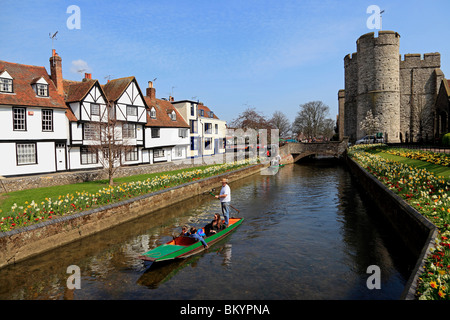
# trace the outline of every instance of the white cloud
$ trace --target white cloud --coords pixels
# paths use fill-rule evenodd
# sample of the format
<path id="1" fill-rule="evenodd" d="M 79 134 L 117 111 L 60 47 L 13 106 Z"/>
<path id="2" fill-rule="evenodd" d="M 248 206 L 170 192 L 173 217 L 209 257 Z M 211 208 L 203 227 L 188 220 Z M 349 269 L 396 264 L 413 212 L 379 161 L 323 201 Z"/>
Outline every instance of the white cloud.
<path id="1" fill-rule="evenodd" d="M 80 60 L 73 60 L 71 66 L 70 71 L 75 74 L 91 73 L 92 71 L 91 67 L 88 64 L 88 63 L 83 60 L 79 59 Z"/>

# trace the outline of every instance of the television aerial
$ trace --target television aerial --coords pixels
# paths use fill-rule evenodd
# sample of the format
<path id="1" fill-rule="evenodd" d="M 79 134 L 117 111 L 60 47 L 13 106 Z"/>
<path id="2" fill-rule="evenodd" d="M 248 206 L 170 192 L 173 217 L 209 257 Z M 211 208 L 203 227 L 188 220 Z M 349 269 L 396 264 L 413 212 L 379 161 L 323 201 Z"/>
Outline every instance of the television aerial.
<path id="1" fill-rule="evenodd" d="M 54 49 L 54 40 L 57 40 L 56 36 L 58 32 L 57 30 L 53 35 L 50 33 L 49 32 L 49 36 L 52 41 L 52 49 Z"/>
<path id="2" fill-rule="evenodd" d="M 57 40 L 56 36 L 58 32 L 57 30 L 53 35 L 50 33 L 49 32 L 49 36 L 52 41 L 52 53 L 53 55 L 54 45 L 54 40 Z M 53 64 L 54 66 L 55 62 L 53 59 Z"/>

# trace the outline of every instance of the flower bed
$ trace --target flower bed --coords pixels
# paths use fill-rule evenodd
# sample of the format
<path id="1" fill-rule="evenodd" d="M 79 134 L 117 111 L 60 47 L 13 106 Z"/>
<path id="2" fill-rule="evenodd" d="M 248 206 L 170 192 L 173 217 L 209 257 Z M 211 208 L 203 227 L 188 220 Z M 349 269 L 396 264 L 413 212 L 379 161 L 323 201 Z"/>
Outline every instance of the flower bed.
<path id="1" fill-rule="evenodd" d="M 398 148 L 387 148 L 382 150 L 385 152 L 391 154 L 408 158 L 418 160 L 424 161 L 435 164 L 445 166 L 450 166 L 450 155 L 443 153 L 437 153 L 429 151 L 415 150 L 406 149 Z"/>
<path id="2" fill-rule="evenodd" d="M 366 151 L 367 148 L 376 148 L 380 146 L 358 147 L 350 147 L 348 154 L 363 167 L 391 190 L 403 198 L 412 206 L 436 225 L 439 229 L 439 234 L 435 244 L 426 260 L 425 271 L 420 277 L 417 292 L 419 299 L 424 300 L 434 299 L 438 300 L 450 298 L 450 240 L 450 182 L 423 169 L 418 169 L 402 163 L 386 159 Z"/>
<path id="3" fill-rule="evenodd" d="M 244 167 L 250 164 L 248 160 L 241 161 L 213 166 L 203 169 L 192 170 L 175 174 L 164 174 L 142 181 L 136 181 L 125 183 L 115 186 L 109 186 L 99 190 L 95 193 L 83 192 L 76 192 L 72 194 L 61 195 L 56 199 L 47 198 L 39 203 L 33 200 L 27 201 L 21 205 L 14 204 L 6 215 L 0 219 L 0 231 L 7 231 L 26 226 L 60 216 L 66 215 L 104 205 L 135 197 L 192 181 L 205 178 L 224 173 L 228 171 Z"/>

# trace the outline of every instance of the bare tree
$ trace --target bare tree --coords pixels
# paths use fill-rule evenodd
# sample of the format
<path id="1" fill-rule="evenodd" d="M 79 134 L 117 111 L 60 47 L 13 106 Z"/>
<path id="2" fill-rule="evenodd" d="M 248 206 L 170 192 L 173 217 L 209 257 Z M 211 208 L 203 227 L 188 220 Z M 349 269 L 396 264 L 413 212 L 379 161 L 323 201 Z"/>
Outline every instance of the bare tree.
<path id="1" fill-rule="evenodd" d="M 272 116 L 272 117 L 269 121 L 272 125 L 275 128 L 279 130 L 279 136 L 282 137 L 287 137 L 291 130 L 291 125 L 289 120 L 285 114 L 280 111 L 276 111 Z"/>
<path id="2" fill-rule="evenodd" d="M 251 108 L 249 107 L 243 112 L 235 119 L 230 122 L 230 127 L 244 129 L 269 129 L 273 127 L 269 120 L 263 115 L 255 110 L 255 108 Z"/>
<path id="3" fill-rule="evenodd" d="M 116 120 L 114 109 L 114 102 L 109 102 L 102 114 L 99 122 L 91 122 L 89 125 L 92 134 L 91 138 L 92 142 L 88 147 L 91 152 L 97 155 L 99 161 L 108 173 L 109 185 L 114 185 L 113 177 L 118 168 L 123 165 L 122 159 L 128 152 L 132 151 L 133 147 L 129 141 L 131 129 L 128 127 L 133 125 Z"/>
<path id="4" fill-rule="evenodd" d="M 278 134 L 276 140 L 277 141 L 272 142 L 272 131 L 269 129 L 276 129 L 272 123 L 262 114 L 255 110 L 255 108 L 248 107 L 245 111 L 238 115 L 238 117 L 230 122 L 230 128 L 247 130 L 247 132 L 251 132 L 251 135 L 256 133 L 260 130 L 267 130 L 267 143 L 279 143 L 278 138 Z M 256 137 L 251 136 L 250 139 L 256 139 Z M 249 131 L 248 129 L 253 129 Z"/>
<path id="5" fill-rule="evenodd" d="M 328 130 L 324 130 L 332 125 L 334 128 L 334 120 L 326 118 L 329 116 L 329 107 L 321 101 L 312 101 L 304 104 L 300 105 L 300 110 L 297 115 L 292 126 L 292 131 L 297 134 L 301 133 L 308 137 L 317 137 L 323 135 L 328 134 Z"/>

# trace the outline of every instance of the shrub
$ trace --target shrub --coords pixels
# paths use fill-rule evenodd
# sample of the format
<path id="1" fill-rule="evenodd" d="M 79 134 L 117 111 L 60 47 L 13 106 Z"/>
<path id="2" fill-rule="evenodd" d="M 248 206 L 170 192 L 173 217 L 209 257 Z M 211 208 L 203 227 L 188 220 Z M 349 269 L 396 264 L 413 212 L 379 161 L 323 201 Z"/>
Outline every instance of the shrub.
<path id="1" fill-rule="evenodd" d="M 445 134 L 442 138 L 442 144 L 445 145 L 450 145 L 450 133 Z"/>

